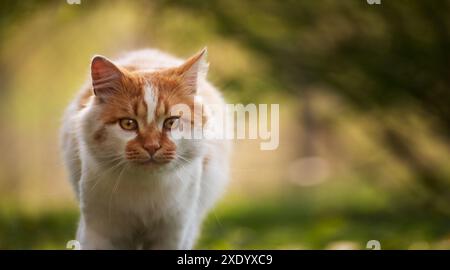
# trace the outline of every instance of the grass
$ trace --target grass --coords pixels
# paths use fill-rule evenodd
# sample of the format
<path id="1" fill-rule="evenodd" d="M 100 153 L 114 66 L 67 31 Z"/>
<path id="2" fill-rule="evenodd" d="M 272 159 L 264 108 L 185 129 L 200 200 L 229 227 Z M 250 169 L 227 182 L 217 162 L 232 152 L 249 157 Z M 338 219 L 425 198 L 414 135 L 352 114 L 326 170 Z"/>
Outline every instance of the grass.
<path id="1" fill-rule="evenodd" d="M 293 197 L 276 199 L 271 201 L 263 200 L 257 202 L 251 202 L 245 205 L 236 205 L 220 209 L 206 221 L 204 233 L 198 246 L 200 248 L 235 249 L 326 249 L 337 243 L 350 242 L 355 248 L 364 248 L 368 240 L 379 240 L 383 249 L 405 249 L 417 247 L 432 248 L 450 248 L 445 241 L 450 235 L 448 218 L 439 215 L 413 209 L 383 209 L 374 211 L 357 209 L 326 209 L 318 211 L 314 210 L 303 200 Z M 216 217 L 220 217 L 219 222 Z"/>
<path id="2" fill-rule="evenodd" d="M 217 207 L 210 215 L 204 224 L 202 235 L 197 245 L 198 249 L 324 249 L 343 242 L 350 243 L 357 248 L 365 248 L 367 241 L 374 239 L 380 241 L 382 249 L 433 248 L 449 248 L 448 242 L 444 241 L 450 237 L 449 221 L 446 217 L 415 209 L 383 208 L 373 210 L 335 205 L 334 207 L 314 207 L 314 192 L 310 190 L 301 195 L 297 192 L 278 197 L 227 200 Z M 74 238 L 78 216 L 78 209 L 60 209 L 37 214 L 31 214 L 24 211 L 0 211 L 0 249 L 65 249 L 66 242 Z"/>
<path id="3" fill-rule="evenodd" d="M 60 210 L 48 211 L 36 215 L 23 211 L 0 211 L 0 249 L 64 249 L 66 242 L 74 238 L 78 217 L 78 213 L 76 209 L 64 209 Z"/>

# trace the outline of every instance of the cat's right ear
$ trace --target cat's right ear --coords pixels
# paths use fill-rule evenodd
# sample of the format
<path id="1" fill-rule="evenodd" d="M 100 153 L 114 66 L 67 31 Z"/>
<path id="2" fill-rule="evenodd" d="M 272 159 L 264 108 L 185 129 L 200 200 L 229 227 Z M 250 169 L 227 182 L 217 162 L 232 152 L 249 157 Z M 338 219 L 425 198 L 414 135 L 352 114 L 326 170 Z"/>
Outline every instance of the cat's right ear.
<path id="1" fill-rule="evenodd" d="M 121 70 L 113 63 L 104 56 L 97 55 L 92 58 L 91 65 L 91 73 L 92 83 L 94 94 L 98 97 L 102 99 L 106 98 L 111 95 L 120 90 L 123 74 Z"/>

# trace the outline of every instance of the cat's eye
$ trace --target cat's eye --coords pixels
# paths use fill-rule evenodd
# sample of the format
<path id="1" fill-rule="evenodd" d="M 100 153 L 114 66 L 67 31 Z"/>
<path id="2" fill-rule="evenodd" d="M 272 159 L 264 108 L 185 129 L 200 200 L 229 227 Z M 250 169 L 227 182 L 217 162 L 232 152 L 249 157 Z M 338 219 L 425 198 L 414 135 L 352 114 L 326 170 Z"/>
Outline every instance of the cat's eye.
<path id="1" fill-rule="evenodd" d="M 125 130 L 136 130 L 138 128 L 138 124 L 137 124 L 136 120 L 128 118 L 123 118 L 125 119 L 120 119 L 119 122 L 120 127 Z"/>
<path id="2" fill-rule="evenodd" d="M 178 121 L 180 117 L 181 116 L 173 116 L 166 119 L 165 120 L 163 125 L 164 129 L 169 130 L 177 127 Z"/>

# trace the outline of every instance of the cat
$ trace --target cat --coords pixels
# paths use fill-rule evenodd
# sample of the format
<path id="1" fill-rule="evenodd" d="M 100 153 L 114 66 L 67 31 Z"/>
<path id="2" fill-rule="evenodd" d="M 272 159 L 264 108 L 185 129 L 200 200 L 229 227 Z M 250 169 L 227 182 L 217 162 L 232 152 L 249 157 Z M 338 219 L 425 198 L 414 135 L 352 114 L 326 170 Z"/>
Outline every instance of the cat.
<path id="1" fill-rule="evenodd" d="M 224 105 L 224 100 L 219 91 L 206 80 L 208 65 L 206 61 L 206 48 L 185 61 L 157 50 L 150 49 L 128 52 L 114 62 L 103 56 L 93 56 L 91 63 L 90 78 L 66 110 L 63 119 L 61 134 L 62 153 L 69 177 L 79 203 L 81 213 L 76 236 L 82 249 L 192 249 L 196 242 L 203 219 L 223 193 L 228 180 L 230 144 L 224 140 L 193 139 L 173 136 L 172 130 L 192 131 L 207 128 L 205 123 L 217 121 L 219 112 L 207 111 L 209 104 Z M 182 113 L 172 110 L 178 103 L 189 107 L 204 106 L 199 119 L 198 112 Z"/>

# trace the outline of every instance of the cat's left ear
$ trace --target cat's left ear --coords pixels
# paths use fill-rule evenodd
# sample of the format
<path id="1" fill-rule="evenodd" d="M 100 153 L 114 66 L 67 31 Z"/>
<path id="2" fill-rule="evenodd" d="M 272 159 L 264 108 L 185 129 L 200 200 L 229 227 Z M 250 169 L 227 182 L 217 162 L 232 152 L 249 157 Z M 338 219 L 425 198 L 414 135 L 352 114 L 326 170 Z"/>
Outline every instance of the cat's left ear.
<path id="1" fill-rule="evenodd" d="M 207 56 L 207 48 L 205 47 L 199 52 L 184 62 L 181 66 L 177 68 L 178 72 L 182 77 L 183 82 L 187 88 L 191 90 L 193 94 L 196 93 L 199 79 L 205 78 L 208 70 L 209 65 L 206 60 Z"/>

